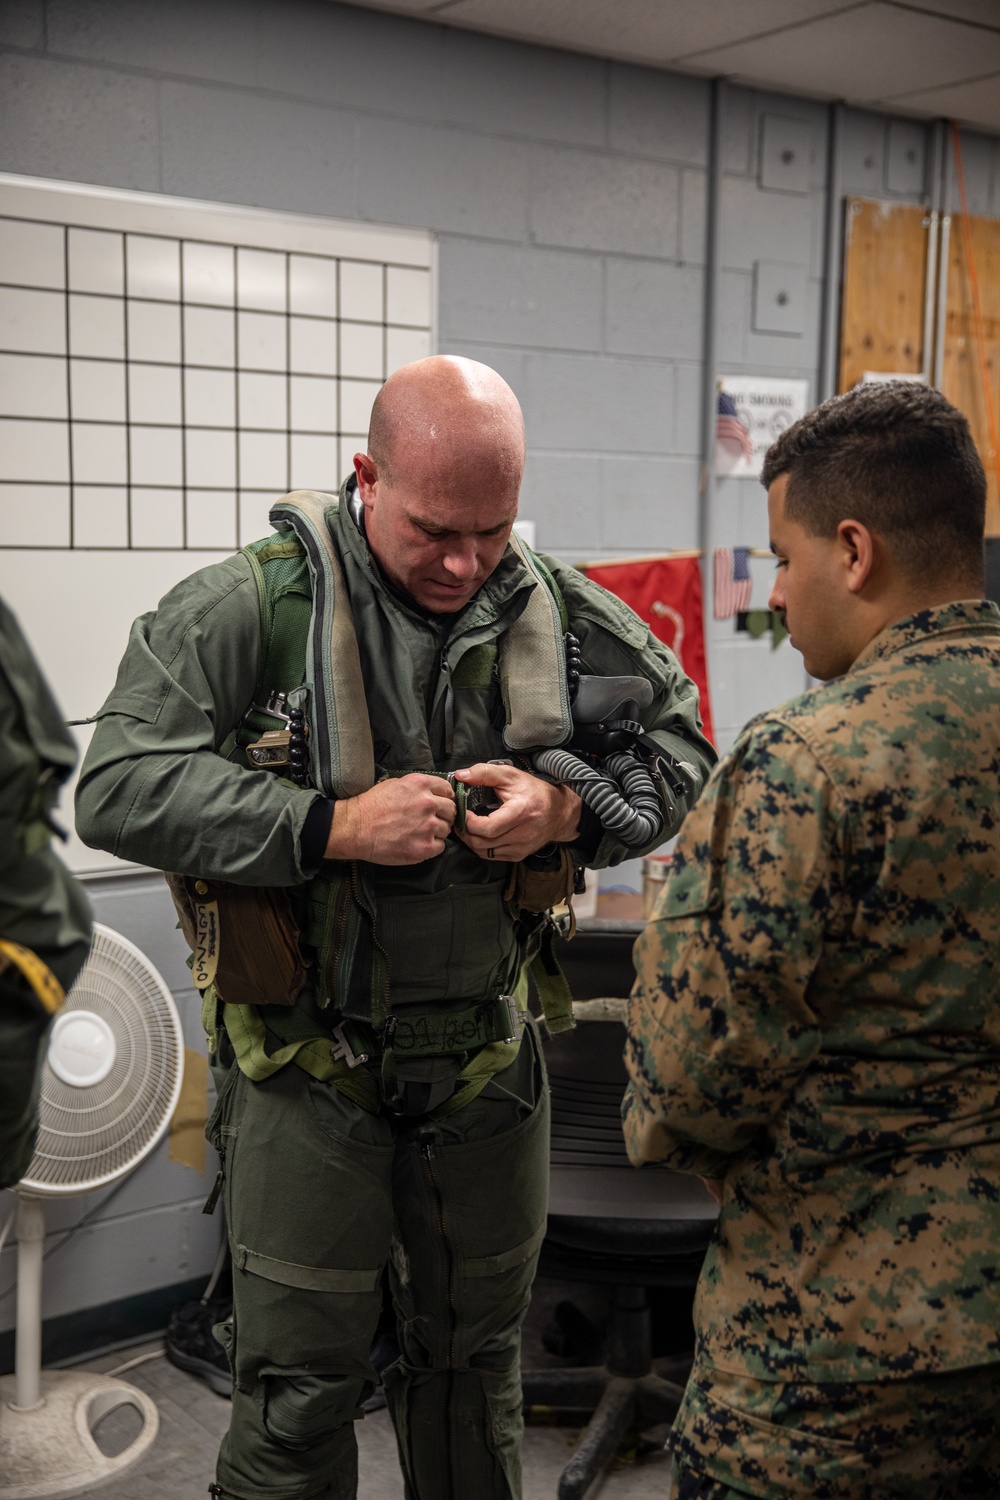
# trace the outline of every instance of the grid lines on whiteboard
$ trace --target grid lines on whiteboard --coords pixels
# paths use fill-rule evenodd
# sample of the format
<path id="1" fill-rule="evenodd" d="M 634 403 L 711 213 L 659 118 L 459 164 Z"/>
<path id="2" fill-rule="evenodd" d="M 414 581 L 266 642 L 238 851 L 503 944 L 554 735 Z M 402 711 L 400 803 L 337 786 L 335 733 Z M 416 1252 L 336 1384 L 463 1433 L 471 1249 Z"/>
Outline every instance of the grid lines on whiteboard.
<path id="1" fill-rule="evenodd" d="M 336 489 L 366 437 L 371 404 L 382 381 L 399 365 L 430 353 L 431 287 L 428 269 L 386 262 L 0 216 L 0 544 L 5 547 L 229 550 L 268 533 L 267 513 L 276 496 L 291 488 Z"/>

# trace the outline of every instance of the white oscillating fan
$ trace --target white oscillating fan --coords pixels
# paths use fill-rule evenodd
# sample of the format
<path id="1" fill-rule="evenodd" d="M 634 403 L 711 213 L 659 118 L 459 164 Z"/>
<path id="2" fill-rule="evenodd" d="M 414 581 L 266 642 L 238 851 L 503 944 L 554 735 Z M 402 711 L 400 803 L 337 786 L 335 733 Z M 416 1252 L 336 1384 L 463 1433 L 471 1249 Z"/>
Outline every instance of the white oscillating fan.
<path id="1" fill-rule="evenodd" d="M 97 923 L 90 954 L 52 1028 L 42 1079 L 39 1138 L 26 1174 L 17 1187 L 17 1322 L 15 1376 L 0 1380 L 0 1500 L 28 1500 L 75 1495 L 102 1485 L 139 1460 L 155 1440 L 159 1413 L 150 1398 L 127 1382 L 88 1372 L 41 1371 L 41 1296 L 45 1198 L 72 1196 L 110 1185 L 130 1172 L 152 1150 L 165 1132 L 178 1100 L 183 1072 L 183 1039 L 177 1011 L 164 980 L 137 947 L 112 930 Z M 137 1438 L 120 1454 L 104 1455 L 93 1438 L 93 1429 L 108 1413 L 126 1404 L 136 1409 L 144 1422 Z"/>

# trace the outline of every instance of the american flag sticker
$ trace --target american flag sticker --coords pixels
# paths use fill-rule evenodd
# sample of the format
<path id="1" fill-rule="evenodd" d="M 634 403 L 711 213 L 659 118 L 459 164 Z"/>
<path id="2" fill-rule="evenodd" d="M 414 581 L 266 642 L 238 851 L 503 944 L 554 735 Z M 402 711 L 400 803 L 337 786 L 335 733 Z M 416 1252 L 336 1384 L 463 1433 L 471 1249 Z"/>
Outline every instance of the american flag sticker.
<path id="1" fill-rule="evenodd" d="M 733 397 L 726 392 L 719 390 L 717 408 L 716 437 L 719 442 L 739 448 L 748 463 L 753 459 L 754 448 L 748 429 L 740 417 Z"/>
<path id="2" fill-rule="evenodd" d="M 749 569 L 749 547 L 725 547 L 713 549 L 713 610 L 715 619 L 726 619 L 749 609 L 752 585 Z"/>

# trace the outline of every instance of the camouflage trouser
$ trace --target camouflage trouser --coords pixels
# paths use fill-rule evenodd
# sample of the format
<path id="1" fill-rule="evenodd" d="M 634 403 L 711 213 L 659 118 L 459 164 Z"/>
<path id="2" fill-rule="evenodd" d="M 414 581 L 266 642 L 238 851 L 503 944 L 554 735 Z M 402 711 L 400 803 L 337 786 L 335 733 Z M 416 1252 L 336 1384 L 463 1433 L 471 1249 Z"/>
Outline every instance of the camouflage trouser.
<path id="1" fill-rule="evenodd" d="M 234 1311 L 232 1323 L 218 1327 L 235 1375 L 231 1421 L 219 1455 L 218 1480 L 224 1495 L 246 1500 L 354 1500 L 357 1483 L 357 1448 L 352 1425 L 374 1385 L 369 1353 L 382 1302 L 381 1279 L 387 1271 L 399 1320 L 401 1357 L 383 1376 L 410 1500 L 520 1500 L 521 1390 L 519 1368 L 520 1333 L 545 1225 L 548 1182 L 548 1099 L 537 1036 L 529 1027 L 516 1060 L 458 1113 L 435 1124 L 371 1115 L 291 1063 L 263 1083 L 252 1083 L 234 1068 L 227 1076 L 208 1132 L 225 1155 L 226 1204 L 233 1257 Z"/>
<path id="2" fill-rule="evenodd" d="M 670 1500 L 904 1500 L 987 1500 L 1000 1495 L 1000 1363 L 972 1369 L 884 1382 L 812 1385 L 758 1382 L 715 1370 L 695 1369 L 670 1436 L 676 1472 Z"/>

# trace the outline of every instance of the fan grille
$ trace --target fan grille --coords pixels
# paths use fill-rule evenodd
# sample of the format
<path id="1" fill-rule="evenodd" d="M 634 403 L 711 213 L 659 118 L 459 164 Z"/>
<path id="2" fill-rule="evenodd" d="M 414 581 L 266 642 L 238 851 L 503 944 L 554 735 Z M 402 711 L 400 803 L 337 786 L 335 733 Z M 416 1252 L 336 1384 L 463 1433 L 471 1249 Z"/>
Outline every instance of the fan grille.
<path id="1" fill-rule="evenodd" d="M 46 1062 L 42 1076 L 39 1138 L 22 1187 L 43 1194 L 76 1193 L 108 1183 L 125 1173 L 152 1150 L 166 1128 L 178 1098 L 183 1066 L 183 1041 L 175 1004 L 163 979 L 138 948 L 113 930 L 96 923 L 89 958 L 67 997 L 65 1010 L 86 1010 L 101 1016 L 114 1033 L 116 1056 L 109 1075 L 96 1084 L 76 1088 L 61 1081 Z"/>

